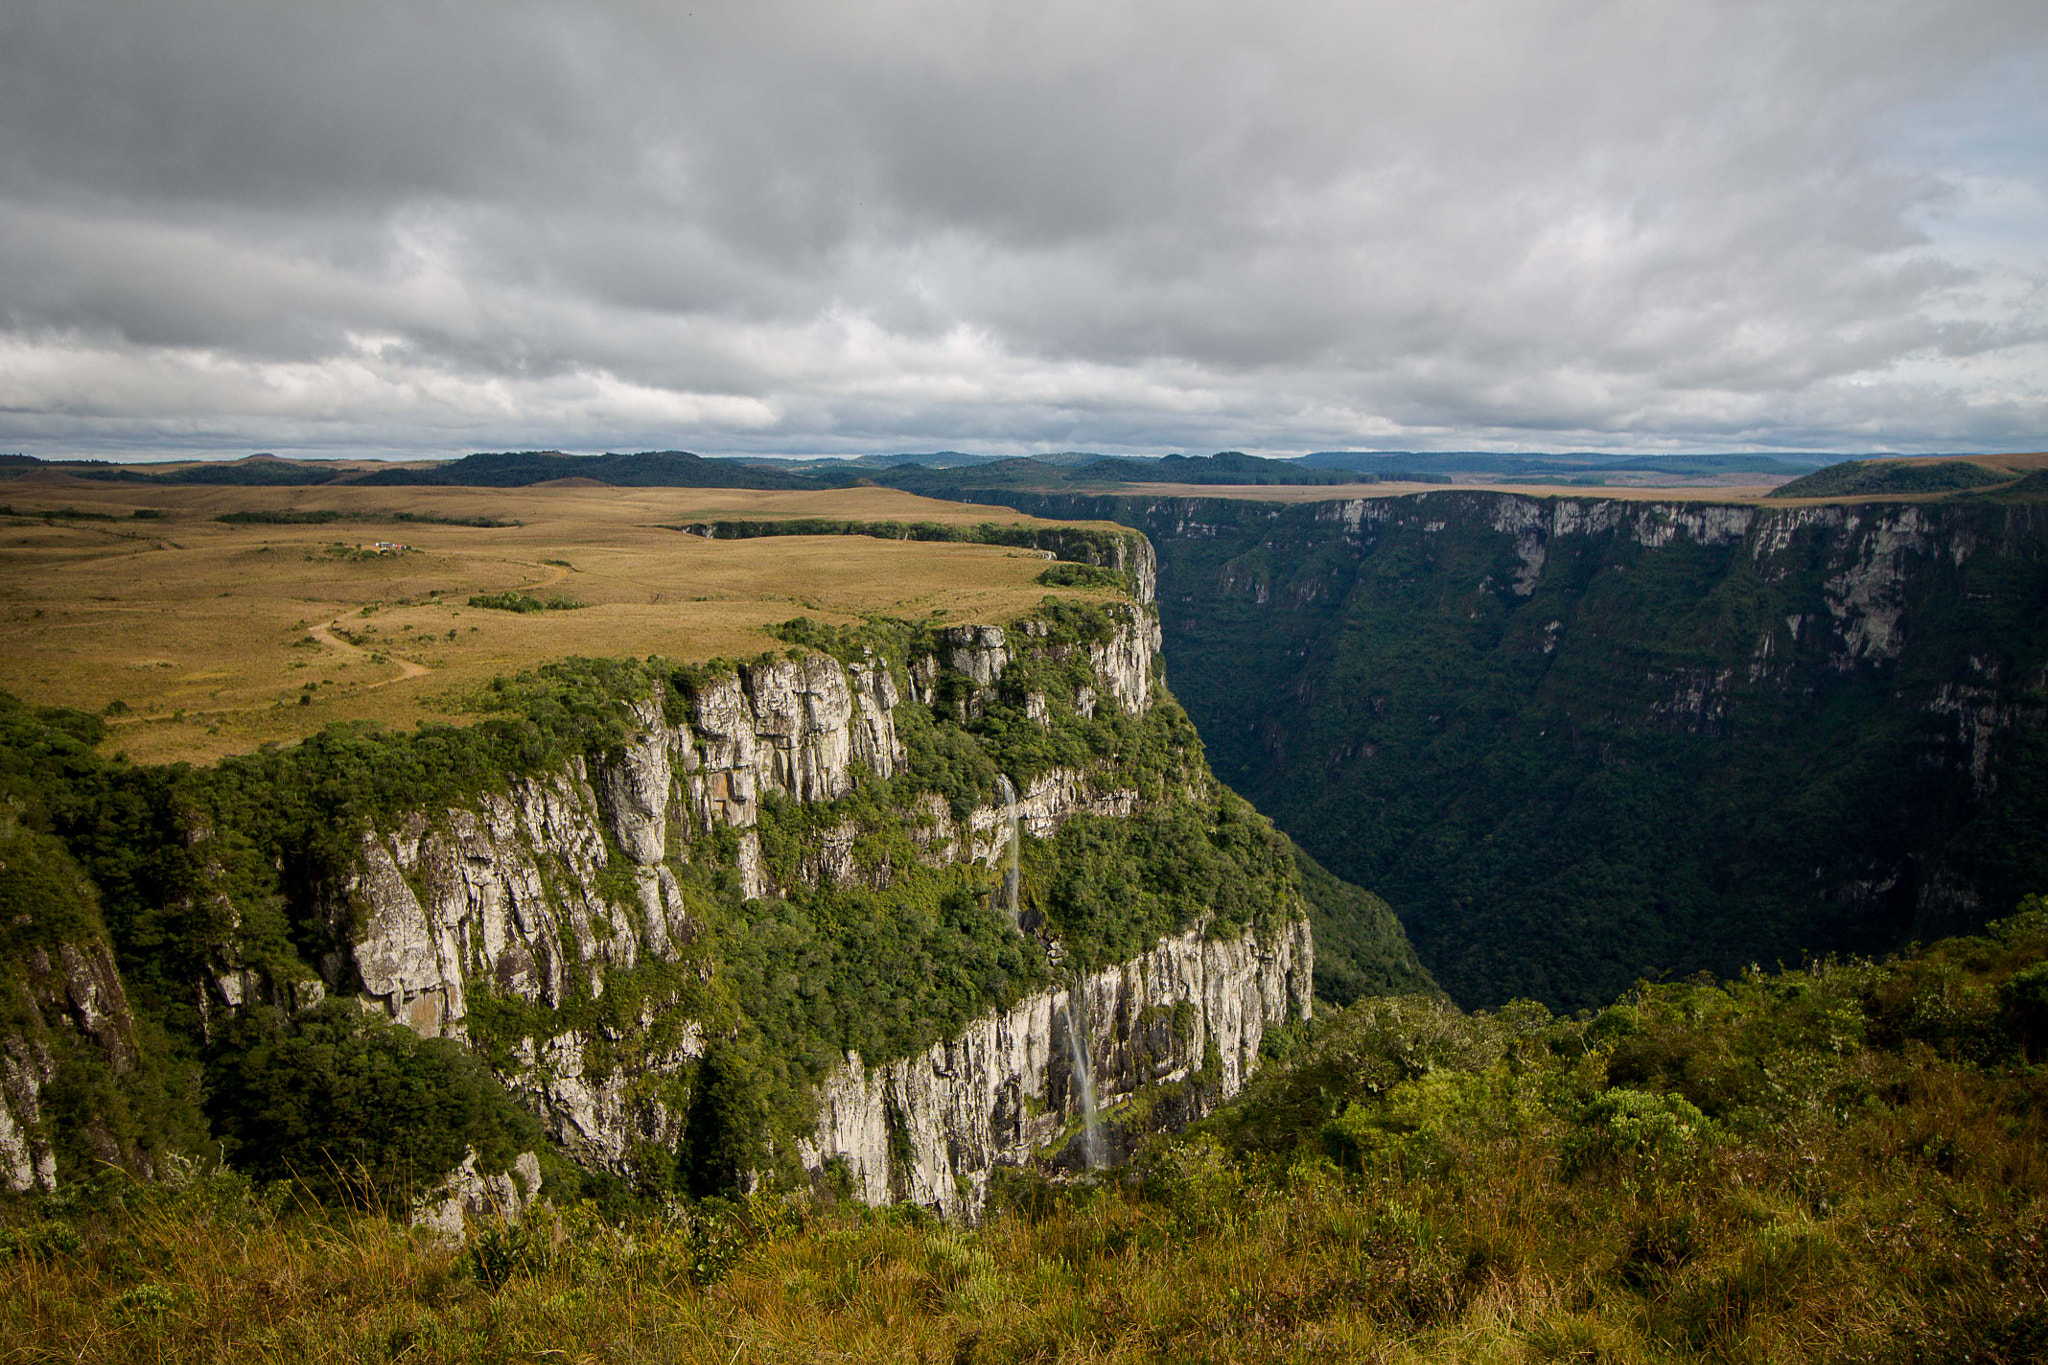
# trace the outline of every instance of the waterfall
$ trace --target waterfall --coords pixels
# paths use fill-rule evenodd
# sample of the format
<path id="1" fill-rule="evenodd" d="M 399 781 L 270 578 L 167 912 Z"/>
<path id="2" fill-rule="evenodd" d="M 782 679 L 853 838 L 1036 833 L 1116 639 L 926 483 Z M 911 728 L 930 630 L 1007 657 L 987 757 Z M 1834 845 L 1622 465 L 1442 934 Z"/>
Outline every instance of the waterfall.
<path id="1" fill-rule="evenodd" d="M 1106 1164 L 1102 1143 L 1086 1013 L 1085 976 L 1076 971 L 1065 996 L 1066 1034 L 1072 1074 L 1080 1092 L 1083 1152 L 1088 1169 L 1099 1169 Z M 1004 899 L 1012 926 L 1019 926 L 1019 904 L 1021 820 L 1017 807 L 1020 794 L 1007 775 L 998 774 L 996 781 L 998 799 L 1010 822 L 1004 874 Z"/>
<path id="2" fill-rule="evenodd" d="M 1019 924 L 1019 863 L 1020 821 L 1016 808 L 1018 797 L 1016 789 L 1007 776 L 999 774 L 997 778 L 998 798 L 1011 817 L 1004 880 L 1004 894 L 1008 915 L 1014 927 Z"/>
<path id="3" fill-rule="evenodd" d="M 1086 976 L 1077 971 L 1072 979 L 1066 996 L 1067 1038 L 1073 1075 L 1079 1083 L 1083 1126 L 1082 1138 L 1084 1158 L 1088 1169 L 1100 1169 L 1106 1164 L 1099 1124 L 1097 1100 L 1088 1035 L 1084 989 Z"/>
<path id="4" fill-rule="evenodd" d="M 1084 991 L 1085 977 L 1078 971 L 1073 974 L 1065 999 L 1066 1032 L 1072 1075 L 1079 1088 L 1084 1156 L 1088 1169 L 1098 1169 L 1106 1164 L 1101 1138 Z M 1012 926 L 1019 926 L 1019 903 L 1021 822 L 1018 790 L 1006 775 L 998 774 L 996 781 L 998 799 L 1010 823 L 1004 873 L 1004 899 Z"/>

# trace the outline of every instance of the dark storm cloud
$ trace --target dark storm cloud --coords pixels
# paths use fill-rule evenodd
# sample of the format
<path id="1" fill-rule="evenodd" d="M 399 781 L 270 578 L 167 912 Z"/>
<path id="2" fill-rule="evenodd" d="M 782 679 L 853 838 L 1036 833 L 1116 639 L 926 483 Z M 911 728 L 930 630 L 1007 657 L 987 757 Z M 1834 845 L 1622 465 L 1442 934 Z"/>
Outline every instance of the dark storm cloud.
<path id="1" fill-rule="evenodd" d="M 2040 444 L 2048 347 L 2048 25 L 2035 3 L 1287 5 L 740 5 L 49 3 L 17 0 L 0 26 L 0 445 L 41 451 L 237 447 L 427 450 L 541 444 L 803 451 L 913 446 L 1297 449 L 1353 445 L 1985 447 Z"/>

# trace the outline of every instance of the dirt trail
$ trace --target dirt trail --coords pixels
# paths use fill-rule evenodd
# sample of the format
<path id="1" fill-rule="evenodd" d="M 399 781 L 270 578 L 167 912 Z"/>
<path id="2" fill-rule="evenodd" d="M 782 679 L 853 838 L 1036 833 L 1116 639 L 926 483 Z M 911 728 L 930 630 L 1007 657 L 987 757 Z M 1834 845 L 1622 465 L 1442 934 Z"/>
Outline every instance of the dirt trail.
<path id="1" fill-rule="evenodd" d="M 532 567 L 549 569 L 549 576 L 535 583 L 522 586 L 518 591 L 532 591 L 559 583 L 568 577 L 570 568 L 558 565 L 553 566 L 529 565 Z"/>
<path id="2" fill-rule="evenodd" d="M 332 634 L 332 628 L 339 625 L 339 617 L 324 623 L 308 627 L 308 635 L 320 642 L 343 653 L 367 657 L 370 652 Z M 379 687 L 395 681 L 423 676 L 431 671 L 428 667 L 387 653 L 386 661 L 396 665 L 401 671 L 399 677 L 367 685 L 371 687 Z"/>
<path id="3" fill-rule="evenodd" d="M 337 617 L 327 622 L 308 627 L 307 633 L 317 641 L 343 654 L 367 657 L 370 652 L 333 634 L 341 619 Z M 378 687 L 397 681 L 424 676 L 433 671 L 428 667 L 387 652 L 385 658 L 400 669 L 400 676 L 367 686 Z M 567 567 L 529 564 L 533 568 L 545 570 L 545 576 L 536 582 L 521 586 L 518 591 L 532 591 L 559 583 L 568 577 L 570 571 Z"/>

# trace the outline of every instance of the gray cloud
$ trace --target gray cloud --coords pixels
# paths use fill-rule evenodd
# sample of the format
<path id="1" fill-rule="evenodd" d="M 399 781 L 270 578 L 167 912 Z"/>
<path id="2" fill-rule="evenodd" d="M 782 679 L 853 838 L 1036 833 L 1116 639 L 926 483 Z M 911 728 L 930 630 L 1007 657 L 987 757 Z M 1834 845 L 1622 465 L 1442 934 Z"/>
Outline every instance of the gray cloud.
<path id="1" fill-rule="evenodd" d="M 120 7 L 19 0 L 0 24 L 0 446 L 47 453 L 272 449 L 437 452 L 515 444 L 800 452 L 915 447 L 1295 450 L 1336 446 L 2003 448 L 2043 445 L 2048 391 L 2048 25 L 2035 2 L 1672 3 L 1208 4 L 542 4 L 495 0 L 325 5 L 176 0 Z"/>

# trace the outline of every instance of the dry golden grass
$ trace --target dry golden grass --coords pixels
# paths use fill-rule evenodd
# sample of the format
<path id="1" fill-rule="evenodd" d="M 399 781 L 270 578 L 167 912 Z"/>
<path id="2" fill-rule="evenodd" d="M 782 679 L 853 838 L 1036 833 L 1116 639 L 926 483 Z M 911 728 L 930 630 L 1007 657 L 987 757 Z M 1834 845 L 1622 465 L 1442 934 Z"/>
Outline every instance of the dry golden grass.
<path id="1" fill-rule="evenodd" d="M 662 655 L 680 660 L 753 655 L 776 644 L 763 628 L 799 615 L 841 623 L 872 613 L 978 622 L 1010 619 L 1045 597 L 1039 555 L 1002 547 L 822 536 L 710 542 L 663 526 L 705 518 L 806 516 L 957 523 L 1032 521 L 1003 509 L 944 503 L 878 487 L 819 492 L 553 487 L 500 490 L 437 488 L 142 488 L 57 477 L 0 481 L 0 503 L 26 514 L 0 519 L 0 688 L 31 701 L 101 711 L 120 701 L 107 748 L 140 761 L 207 760 L 302 736 L 334 720 L 369 719 L 395 725 L 460 714 L 460 699 L 494 676 L 570 655 Z M 285 509 L 494 518 L 523 524 L 499 529 L 358 519 L 318 525 L 224 525 L 212 519 L 224 511 Z M 470 596 L 510 590 L 574 598 L 588 607 L 523 614 L 467 607 Z M 351 547 L 376 540 L 404 542 L 408 551 L 374 558 L 349 553 Z M 113 515 L 117 520 L 46 520 L 34 515 L 65 509 Z M 133 520 L 135 508 L 158 509 L 162 520 Z"/>

